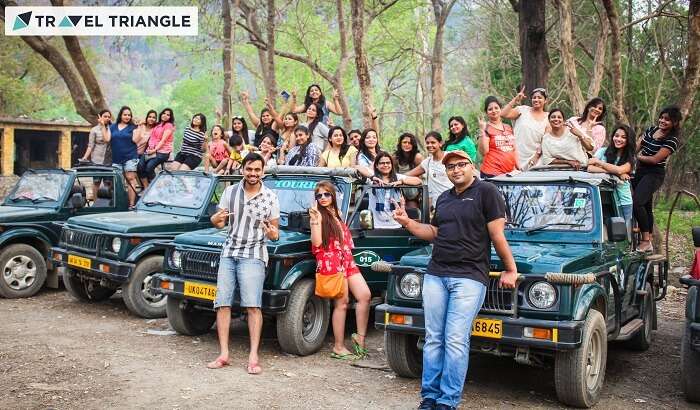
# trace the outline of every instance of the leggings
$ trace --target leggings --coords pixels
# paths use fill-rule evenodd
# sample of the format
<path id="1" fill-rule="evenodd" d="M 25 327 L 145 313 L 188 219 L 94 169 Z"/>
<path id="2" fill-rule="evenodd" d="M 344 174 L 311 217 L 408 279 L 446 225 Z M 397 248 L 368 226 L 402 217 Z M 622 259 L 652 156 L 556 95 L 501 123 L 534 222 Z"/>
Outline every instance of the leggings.
<path id="1" fill-rule="evenodd" d="M 642 170 L 638 170 L 632 182 L 633 192 L 633 212 L 641 232 L 651 233 L 653 229 L 653 195 L 659 189 L 663 183 L 665 174 L 660 172 L 646 172 Z"/>
<path id="2" fill-rule="evenodd" d="M 165 162 L 169 157 L 169 153 L 157 153 L 156 156 L 150 159 L 146 160 L 144 155 L 140 158 L 137 169 L 138 176 L 141 178 L 147 178 L 150 183 L 155 177 L 155 168 L 159 165 Z"/>

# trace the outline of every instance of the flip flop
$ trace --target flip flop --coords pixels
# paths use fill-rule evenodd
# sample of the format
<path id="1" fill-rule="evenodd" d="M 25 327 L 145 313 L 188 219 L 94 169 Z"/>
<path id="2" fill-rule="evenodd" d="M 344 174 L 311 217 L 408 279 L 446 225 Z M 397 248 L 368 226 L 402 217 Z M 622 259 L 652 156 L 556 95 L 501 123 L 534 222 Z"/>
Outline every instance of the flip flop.
<path id="1" fill-rule="evenodd" d="M 206 367 L 210 369 L 219 369 L 229 365 L 231 363 L 227 360 L 225 360 L 220 357 L 219 356 L 216 360 L 207 364 Z"/>
<path id="2" fill-rule="evenodd" d="M 247 373 L 252 375 L 256 375 L 261 374 L 263 370 L 261 366 L 257 363 L 248 363 L 247 368 Z"/>
<path id="3" fill-rule="evenodd" d="M 331 352 L 330 357 L 334 359 L 341 360 L 355 360 L 359 358 L 355 355 L 356 354 L 350 353 L 340 354 L 333 352 Z"/>
<path id="4" fill-rule="evenodd" d="M 353 347 L 355 351 L 356 356 L 360 358 L 364 358 L 369 354 L 369 350 L 365 347 L 362 347 L 359 342 L 360 335 L 356 333 L 351 334 L 351 339 L 353 343 Z"/>

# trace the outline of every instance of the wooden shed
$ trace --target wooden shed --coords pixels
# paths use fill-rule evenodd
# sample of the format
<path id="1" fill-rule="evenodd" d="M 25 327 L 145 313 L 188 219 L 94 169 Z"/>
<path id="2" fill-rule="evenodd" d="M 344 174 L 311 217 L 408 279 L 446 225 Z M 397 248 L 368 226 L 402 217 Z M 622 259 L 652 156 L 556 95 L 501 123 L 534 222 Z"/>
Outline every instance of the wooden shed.
<path id="1" fill-rule="evenodd" d="M 84 152 L 87 145 L 88 135 L 92 126 L 85 122 L 55 121 L 44 121 L 25 118 L 16 118 L 0 117 L 0 128 L 2 137 L 0 141 L 0 176 L 20 175 L 29 168 L 70 168 Z"/>

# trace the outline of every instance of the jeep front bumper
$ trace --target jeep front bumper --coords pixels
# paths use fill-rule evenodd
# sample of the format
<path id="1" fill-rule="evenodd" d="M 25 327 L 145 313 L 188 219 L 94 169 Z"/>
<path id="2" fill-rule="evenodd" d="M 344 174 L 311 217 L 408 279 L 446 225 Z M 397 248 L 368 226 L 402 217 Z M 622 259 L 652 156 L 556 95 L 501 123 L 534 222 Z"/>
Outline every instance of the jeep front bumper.
<path id="1" fill-rule="evenodd" d="M 481 345 L 520 347 L 530 347 L 545 350 L 569 350 L 578 348 L 581 344 L 581 337 L 584 321 L 553 321 L 487 314 L 480 314 L 476 317 L 485 321 L 500 321 L 502 327 L 499 337 L 488 337 L 472 335 L 472 348 L 477 348 Z M 423 309 L 394 306 L 386 304 L 381 304 L 375 308 L 375 327 L 382 330 L 423 336 L 425 332 Z M 546 339 L 533 337 L 533 329 L 538 329 L 535 333 L 548 334 L 550 338 Z"/>
<path id="2" fill-rule="evenodd" d="M 166 295 L 171 298 L 184 299 L 212 309 L 216 293 L 216 284 L 199 280 L 195 280 L 172 275 L 162 274 L 153 275 L 152 284 L 154 293 L 160 293 Z M 266 313 L 275 314 L 285 312 L 290 292 L 289 290 L 279 290 L 263 289 L 261 310 Z M 235 296 L 232 308 L 240 308 L 240 300 Z"/>
<path id="3" fill-rule="evenodd" d="M 58 247 L 52 247 L 51 260 L 55 265 L 80 271 L 85 276 L 93 277 L 96 279 L 106 279 L 115 282 L 122 283 L 127 282 L 135 266 L 134 264 L 117 261 Z"/>

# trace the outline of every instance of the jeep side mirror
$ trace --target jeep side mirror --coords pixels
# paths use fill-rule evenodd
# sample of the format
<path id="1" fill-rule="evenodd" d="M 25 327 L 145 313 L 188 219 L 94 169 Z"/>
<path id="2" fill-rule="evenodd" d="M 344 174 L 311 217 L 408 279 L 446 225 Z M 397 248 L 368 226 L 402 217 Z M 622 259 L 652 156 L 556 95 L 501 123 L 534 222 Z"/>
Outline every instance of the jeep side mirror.
<path id="1" fill-rule="evenodd" d="M 80 193 L 74 193 L 70 198 L 70 207 L 74 209 L 79 209 L 85 206 L 86 202 L 86 201 L 82 194 Z"/>
<path id="2" fill-rule="evenodd" d="M 360 225 L 361 229 L 366 230 L 372 230 L 373 228 L 373 216 L 371 210 L 362 210 L 359 215 L 360 221 Z"/>
<path id="3" fill-rule="evenodd" d="M 612 217 L 609 219 L 608 232 L 610 241 L 615 242 L 619 242 L 624 241 L 628 239 L 628 233 L 627 226 L 623 217 Z"/>

